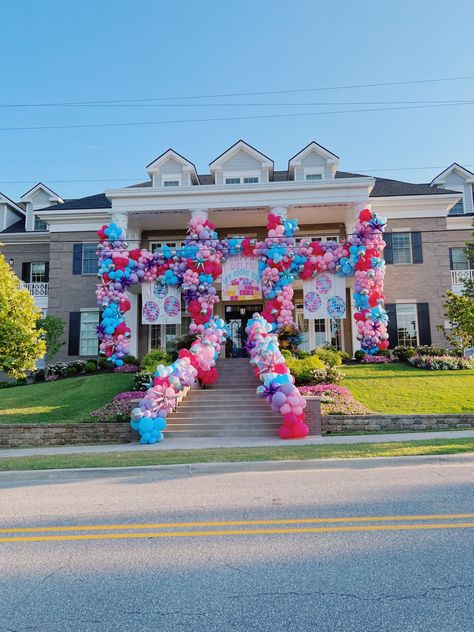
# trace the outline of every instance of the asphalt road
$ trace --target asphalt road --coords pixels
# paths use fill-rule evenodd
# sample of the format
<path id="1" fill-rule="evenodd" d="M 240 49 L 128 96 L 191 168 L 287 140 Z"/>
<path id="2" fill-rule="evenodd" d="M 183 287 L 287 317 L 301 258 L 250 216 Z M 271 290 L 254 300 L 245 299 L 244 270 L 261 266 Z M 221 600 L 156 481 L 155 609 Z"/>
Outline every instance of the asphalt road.
<path id="1" fill-rule="evenodd" d="M 243 631 L 394 632 L 471 632 L 474 628 L 474 463 L 433 460 L 425 464 L 382 467 L 354 462 L 341 467 L 265 472 L 207 473 L 196 471 L 187 476 L 155 470 L 87 476 L 58 473 L 49 481 L 35 474 L 16 481 L 0 477 L 0 631 L 76 632 L 101 631 Z"/>

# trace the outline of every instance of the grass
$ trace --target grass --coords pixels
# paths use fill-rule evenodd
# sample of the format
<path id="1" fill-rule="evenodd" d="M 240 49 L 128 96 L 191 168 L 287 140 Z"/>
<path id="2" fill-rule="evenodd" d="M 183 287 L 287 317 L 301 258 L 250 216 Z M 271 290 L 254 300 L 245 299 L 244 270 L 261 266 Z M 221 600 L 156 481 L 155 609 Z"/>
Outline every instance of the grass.
<path id="1" fill-rule="evenodd" d="M 416 368 L 403 364 L 395 364 L 375 365 L 345 365 L 341 367 L 344 374 L 343 385 L 350 389 L 356 400 L 364 404 L 374 412 L 393 414 L 427 414 L 474 413 L 474 370 L 452 371 L 430 371 Z"/>
<path id="2" fill-rule="evenodd" d="M 81 468 L 116 467 L 199 463 L 275 461 L 319 459 L 329 458 L 388 457 L 453 454 L 474 452 L 474 438 L 444 440 L 440 439 L 403 442 L 369 443 L 317 446 L 300 446 L 296 445 L 277 447 L 243 448 L 227 448 L 192 450 L 169 450 L 158 448 L 152 451 L 71 454 L 65 455 L 0 458 L 0 471 Z"/>
<path id="3" fill-rule="evenodd" d="M 132 390 L 133 380 L 133 374 L 104 373 L 96 375 L 74 377 L 52 382 L 46 382 L 11 388 L 0 389 L 0 424 L 51 423 L 72 423 L 80 421 L 86 414 L 110 402 L 113 396 L 123 391 Z"/>

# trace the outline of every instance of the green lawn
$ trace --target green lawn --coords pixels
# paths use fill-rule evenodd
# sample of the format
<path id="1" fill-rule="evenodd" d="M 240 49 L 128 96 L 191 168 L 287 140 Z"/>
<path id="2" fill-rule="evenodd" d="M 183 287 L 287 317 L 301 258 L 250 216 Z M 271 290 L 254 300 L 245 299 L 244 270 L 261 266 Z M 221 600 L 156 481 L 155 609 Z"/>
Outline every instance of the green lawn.
<path id="1" fill-rule="evenodd" d="M 383 365 L 346 365 L 341 368 L 344 374 L 343 385 L 350 389 L 355 398 L 374 412 L 400 414 L 418 413 L 423 414 L 434 413 L 474 413 L 474 370 L 452 371 L 430 371 L 416 368 L 403 364 L 394 363 Z"/>
<path id="2" fill-rule="evenodd" d="M 152 451 L 144 451 L 105 453 L 92 453 L 46 456 L 0 458 L 0 471 L 23 470 L 139 466 L 223 462 L 242 462 L 300 460 L 331 458 L 388 457 L 466 453 L 474 453 L 474 438 L 465 439 L 445 439 L 413 441 L 408 442 L 364 443 L 346 445 L 302 446 L 296 442 L 280 447 L 241 448 L 189 450 L 165 450 L 161 445 Z"/>
<path id="3" fill-rule="evenodd" d="M 126 374 L 106 373 L 102 374 L 76 377 L 50 382 L 0 389 L 0 424 L 31 423 L 47 422 L 56 423 L 71 423 L 80 421 L 86 414 L 110 402 L 113 396 L 123 391 L 132 390 L 133 386 L 133 374 Z"/>

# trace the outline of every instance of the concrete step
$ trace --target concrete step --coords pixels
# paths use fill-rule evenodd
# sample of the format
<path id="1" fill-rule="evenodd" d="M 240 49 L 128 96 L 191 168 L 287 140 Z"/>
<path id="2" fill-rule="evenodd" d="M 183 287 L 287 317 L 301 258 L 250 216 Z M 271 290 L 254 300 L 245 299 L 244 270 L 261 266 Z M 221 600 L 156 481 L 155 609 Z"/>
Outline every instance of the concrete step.
<path id="1" fill-rule="evenodd" d="M 178 430 L 164 430 L 165 437 L 172 438 L 182 438 L 205 437 L 278 437 L 278 429 L 262 430 L 231 430 L 219 429 L 217 430 L 200 431 L 196 430 L 191 431 L 185 430 L 182 431 Z"/>
<path id="2" fill-rule="evenodd" d="M 214 415 L 181 415 L 174 414 L 168 418 L 169 423 L 176 423 L 209 424 L 222 425 L 243 424 L 251 426 L 257 423 L 272 423 L 281 422 L 282 417 L 273 414 L 248 417 L 240 416 L 235 412 L 232 416 Z"/>

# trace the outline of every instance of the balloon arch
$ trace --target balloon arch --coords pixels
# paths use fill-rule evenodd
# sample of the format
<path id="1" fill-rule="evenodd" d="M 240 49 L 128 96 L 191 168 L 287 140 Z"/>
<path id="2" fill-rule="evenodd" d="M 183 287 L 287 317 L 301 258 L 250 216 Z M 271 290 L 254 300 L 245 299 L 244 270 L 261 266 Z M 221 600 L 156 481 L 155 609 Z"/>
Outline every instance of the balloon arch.
<path id="1" fill-rule="evenodd" d="M 257 390 L 284 419 L 279 433 L 282 438 L 297 438 L 306 436 L 309 430 L 304 422 L 304 409 L 306 402 L 295 386 L 279 348 L 276 333 L 278 329 L 293 322 L 293 281 L 310 279 L 320 272 L 330 272 L 342 276 L 355 277 L 353 292 L 357 337 L 364 352 L 374 354 L 388 347 L 387 315 L 383 305 L 383 285 L 385 265 L 382 255 L 385 220 L 369 209 L 361 210 L 353 232 L 343 243 L 295 241 L 294 235 L 298 228 L 296 219 L 288 219 L 285 209 L 272 209 L 267 218 L 268 237 L 262 241 L 249 238 L 232 238 L 220 240 L 205 211 L 195 211 L 190 219 L 184 246 L 173 250 L 166 246 L 154 254 L 139 248 L 129 250 L 123 230 L 115 224 L 104 225 L 99 231 L 99 282 L 96 294 L 102 312 L 97 331 L 101 351 L 115 366 L 121 366 L 129 348 L 130 329 L 127 325 L 125 315 L 132 307 L 126 293 L 133 284 L 156 281 L 173 286 L 180 286 L 186 307 L 192 319 L 189 331 L 197 336 L 189 350 L 180 350 L 178 359 L 169 366 L 158 366 L 151 386 L 139 407 L 132 411 L 131 426 L 139 431 L 142 443 L 155 443 L 163 438 L 167 415 L 173 408 L 179 392 L 198 378 L 202 384 L 212 384 L 218 379 L 216 360 L 228 333 L 224 321 L 213 315 L 213 308 L 220 301 L 214 283 L 221 274 L 223 260 L 238 255 L 258 258 L 263 296 L 267 303 L 262 311 L 247 323 L 249 359 L 263 384 Z"/>

